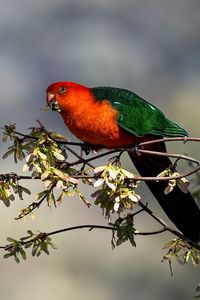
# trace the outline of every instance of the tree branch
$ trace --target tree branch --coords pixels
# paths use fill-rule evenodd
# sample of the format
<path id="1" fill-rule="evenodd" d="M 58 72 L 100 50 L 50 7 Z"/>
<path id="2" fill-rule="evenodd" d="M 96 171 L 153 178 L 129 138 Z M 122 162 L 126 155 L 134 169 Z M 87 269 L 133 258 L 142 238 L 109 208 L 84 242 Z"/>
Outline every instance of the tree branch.
<path id="1" fill-rule="evenodd" d="M 199 244 L 192 241 L 188 238 L 183 235 L 183 234 L 178 231 L 173 229 L 167 225 L 167 223 L 163 221 L 160 217 L 156 216 L 153 211 L 149 208 L 147 207 L 149 206 L 144 205 L 142 201 L 138 200 L 139 205 L 141 206 L 144 211 L 145 211 L 154 219 L 160 224 L 164 227 L 164 231 L 166 231 L 170 232 L 175 235 L 179 238 L 186 241 L 192 246 L 199 250 L 200 250 L 200 245 L 197 245 Z"/>
<path id="2" fill-rule="evenodd" d="M 43 239 L 47 237 L 65 232 L 83 229 L 87 229 L 88 227 L 89 231 L 92 231 L 94 229 L 98 229 L 115 231 L 118 230 L 111 226 L 107 226 L 95 224 L 87 224 L 83 225 L 80 225 L 69 227 L 64 228 L 60 229 L 47 233 L 40 233 L 33 238 L 26 240 L 22 240 L 21 243 L 22 246 L 28 244 L 32 243 L 39 239 L 43 238 Z M 161 233 L 166 231 L 167 229 L 164 228 L 162 229 L 149 232 L 135 232 L 135 235 L 143 235 L 143 236 L 160 234 Z M 12 243 L 11 245 L 0 246 L 0 249 L 9 250 L 10 247 L 12 247 Z"/>
<path id="3" fill-rule="evenodd" d="M 190 175 L 200 170 L 200 161 L 192 157 L 180 154 L 172 153 L 166 153 L 141 149 L 145 146 L 157 143 L 166 142 L 183 141 L 183 143 L 190 141 L 200 142 L 200 138 L 186 137 L 179 137 L 175 138 L 164 138 L 141 143 L 137 146 L 137 153 L 144 155 L 151 155 L 175 158 L 177 163 L 178 160 L 184 160 L 196 164 L 196 167 L 189 171 L 179 175 L 174 176 L 152 177 L 144 177 L 136 175 L 130 178 L 126 178 L 129 182 L 142 181 L 162 181 L 177 180 Z M 84 144 L 71 142 L 64 140 L 55 139 L 51 136 L 56 133 L 47 132 L 40 122 L 40 128 L 38 128 L 38 132 L 43 132 L 43 136 L 58 144 L 63 145 L 65 149 L 73 154 L 78 160 L 71 162 L 60 161 L 60 165 L 56 163 L 52 167 L 58 171 L 63 170 L 65 172 L 65 164 L 68 168 L 82 164 L 83 164 L 82 171 L 83 171 L 86 164 L 92 169 L 96 168 L 90 163 L 93 161 L 106 156 L 118 153 L 117 157 L 118 161 L 123 152 L 133 150 L 133 152 L 136 147 L 128 147 L 120 149 L 107 150 L 106 152 L 98 154 L 86 159 L 81 156 L 68 146 L 77 146 L 83 148 Z M 185 236 L 178 231 L 171 228 L 161 219 L 157 216 L 145 205 L 139 200 L 138 201 L 140 207 L 159 223 L 164 228 L 151 232 L 134 232 L 134 234 L 143 235 L 152 235 L 167 231 L 186 241 L 191 245 L 200 251 L 200 246 L 186 238 Z M 66 231 L 67 231 L 85 228 L 94 229 L 106 229 L 113 230 L 113 226 L 93 225 L 81 225 L 54 231 L 49 233 L 44 233 L 45 237 Z M 0 175 L 0 183 L 9 182 L 9 180 L 20 180 L 41 179 L 41 176 L 35 176 L 37 177 L 19 175 L 12 173 L 8 174 L 4 174 Z M 18 139 L 16 136 L 22 137 L 22 144 L 27 139 L 30 144 L 30 139 L 35 140 L 39 140 L 39 137 L 36 136 L 23 134 L 11 129 L 11 135 L 8 130 L 7 136 Z M 100 179 L 102 174 L 100 171 L 97 175 L 94 173 L 91 175 L 80 174 L 80 170 L 75 174 L 66 174 L 69 178 L 80 179 Z M 30 213 L 42 203 L 46 199 L 46 194 L 40 200 L 29 205 L 26 214 L 26 208 L 22 213 L 17 219 L 18 219 L 25 215 Z M 53 184 L 49 190 L 46 191 L 50 192 L 53 190 L 56 184 Z M 42 236 L 38 235 L 31 240 L 31 242 Z M 30 239 L 28 242 L 23 241 L 22 244 L 30 243 Z M 37 133 L 37 128 L 32 128 L 35 132 Z M 41 152 L 40 152 L 41 156 L 47 155 Z M 42 168 L 41 173 L 43 176 L 44 172 Z M 21 148 L 26 152 L 27 148 Z M 2 246 L 1 248 L 6 248 Z"/>

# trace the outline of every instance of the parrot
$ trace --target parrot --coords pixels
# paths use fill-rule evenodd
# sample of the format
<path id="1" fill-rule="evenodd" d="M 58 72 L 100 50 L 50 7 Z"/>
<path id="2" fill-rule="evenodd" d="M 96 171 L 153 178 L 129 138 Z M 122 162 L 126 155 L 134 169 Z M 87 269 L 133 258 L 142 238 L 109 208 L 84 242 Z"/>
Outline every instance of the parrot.
<path id="1" fill-rule="evenodd" d="M 165 170 L 172 167 L 175 172 L 175 168 L 167 156 L 155 156 L 147 154 L 138 155 L 131 150 L 134 146 L 144 142 L 161 139 L 165 137 L 185 137 L 189 134 L 180 126 L 166 117 L 162 111 L 133 92 L 129 90 L 116 87 L 101 86 L 99 87 L 89 87 L 76 83 L 68 81 L 61 81 L 50 84 L 46 91 L 46 98 L 47 104 L 52 110 L 60 113 L 63 119 L 65 124 L 74 135 L 83 142 L 97 149 L 116 149 L 129 147 L 128 153 L 133 163 L 141 176 L 148 177 L 155 177 Z M 200 210 L 196 202 L 189 191 L 185 193 L 176 185 L 170 193 L 163 193 L 168 183 L 165 181 L 158 181 L 145 181 L 148 187 L 168 217 L 182 233 L 185 237 L 194 242 L 199 242 L 200 238 Z M 164 142 L 159 142 L 144 146 L 144 150 L 157 151 L 166 153 L 166 146 Z"/>

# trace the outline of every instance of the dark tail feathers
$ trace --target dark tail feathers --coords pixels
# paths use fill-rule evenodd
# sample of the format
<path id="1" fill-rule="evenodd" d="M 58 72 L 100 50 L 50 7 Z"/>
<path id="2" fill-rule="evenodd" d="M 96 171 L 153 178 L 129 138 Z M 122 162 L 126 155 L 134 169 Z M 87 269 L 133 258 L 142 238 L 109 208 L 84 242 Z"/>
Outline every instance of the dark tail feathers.
<path id="1" fill-rule="evenodd" d="M 146 181 L 147 185 L 169 218 L 184 235 L 188 238 L 197 243 L 200 239 L 200 210 L 197 205 L 195 201 L 190 193 L 184 193 L 176 186 L 173 191 L 166 195 L 164 193 L 167 183 L 164 181 L 157 182 L 153 181 Z M 139 156 L 131 152 L 129 152 L 130 157 L 141 176 L 156 176 L 167 168 L 171 165 L 171 161 L 167 157 L 155 156 L 151 155 L 143 154 Z M 148 150 L 150 150 L 162 152 L 166 152 L 165 143 L 157 143 L 151 145 L 151 150 L 149 147 Z"/>

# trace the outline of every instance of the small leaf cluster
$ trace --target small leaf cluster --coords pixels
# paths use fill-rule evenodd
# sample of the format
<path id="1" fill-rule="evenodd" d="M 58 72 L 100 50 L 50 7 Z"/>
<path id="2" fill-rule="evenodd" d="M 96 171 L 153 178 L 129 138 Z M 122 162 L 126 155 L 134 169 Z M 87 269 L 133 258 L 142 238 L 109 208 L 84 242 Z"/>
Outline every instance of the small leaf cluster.
<path id="1" fill-rule="evenodd" d="M 135 190 L 138 186 L 139 182 L 134 179 L 135 175 L 123 169 L 119 161 L 114 161 L 105 166 L 99 167 L 94 170 L 95 174 L 100 174 L 100 178 L 94 182 L 94 187 L 102 187 L 94 192 L 91 196 L 95 198 L 95 204 L 100 206 L 104 213 L 106 217 L 110 218 L 111 214 L 116 212 L 119 216 L 127 211 L 129 212 L 132 211 L 134 207 L 138 204 L 138 200 L 140 200 L 140 195 L 136 194 Z"/>
<path id="2" fill-rule="evenodd" d="M 183 265 L 191 261 L 194 266 L 200 265 L 200 250 L 199 250 L 194 247 L 193 247 L 187 242 L 183 240 L 179 239 L 173 239 L 165 245 L 163 249 L 167 250 L 167 252 L 164 256 L 162 261 L 166 260 L 171 261 L 171 259 L 175 259 L 179 264 Z"/>
<path id="3" fill-rule="evenodd" d="M 193 297 L 193 300 L 199 300 L 200 299 L 200 295 L 197 295 Z M 196 289 L 197 292 L 200 292 L 200 283 L 199 283 Z"/>
<path id="4" fill-rule="evenodd" d="M 8 125 L 5 125 L 4 128 L 4 132 L 2 141 L 6 143 L 9 139 L 13 144 L 9 147 L 8 146 L 8 151 L 3 155 L 3 159 L 6 159 L 9 155 L 13 155 L 15 163 L 17 163 L 19 159 L 21 162 L 25 157 L 26 153 L 31 145 L 28 143 L 31 141 L 27 141 L 24 137 L 20 138 L 16 133 L 16 124 L 12 124 Z"/>
<path id="5" fill-rule="evenodd" d="M 9 174 L 0 175 L 0 198 L 7 207 L 10 206 L 10 201 L 14 201 L 15 199 L 15 195 L 19 195 L 18 196 L 22 201 L 23 199 L 23 193 L 29 194 L 30 195 L 31 194 L 30 190 L 26 188 L 19 184 L 19 182 L 17 178 L 17 175 L 13 173 Z"/>
<path id="6" fill-rule="evenodd" d="M 32 213 L 32 211 L 41 204 L 45 198 L 49 207 L 52 203 L 56 206 L 61 202 L 65 196 L 72 196 L 76 193 L 83 202 L 88 206 L 90 205 L 82 194 L 77 188 L 79 181 L 74 176 L 80 172 L 70 166 L 67 162 L 68 156 L 65 148 L 61 142 L 68 140 L 65 137 L 54 132 L 49 132 L 39 123 L 40 127 L 32 127 L 29 135 L 23 135 L 17 132 L 15 125 L 5 126 L 4 130 L 3 141 L 5 142 L 9 140 L 14 144 L 9 147 L 3 158 L 5 158 L 14 153 L 14 159 L 16 163 L 19 160 L 26 159 L 26 162 L 23 167 L 23 171 L 31 173 L 30 179 L 41 179 L 45 189 L 35 196 L 35 202 L 32 203 L 27 207 L 21 210 L 18 218 L 22 218 L 27 215 Z M 17 180 L 17 176 L 12 176 L 12 174 L 8 174 L 7 180 L 0 180 L 0 197 L 8 207 L 11 200 L 14 200 L 14 195 L 10 192 L 12 187 L 15 194 L 16 192 L 22 200 L 22 192 L 30 193 L 30 191 L 24 187 L 20 186 Z M 56 197 L 55 195 L 54 188 L 61 191 Z"/>
<path id="7" fill-rule="evenodd" d="M 178 186 L 184 194 L 188 192 L 189 185 L 190 183 L 187 178 L 184 177 L 180 178 L 174 178 L 173 180 L 173 177 L 177 177 L 182 175 L 181 174 L 177 172 L 172 171 L 171 169 L 167 168 L 167 169 L 160 173 L 157 177 L 172 177 L 168 182 L 168 184 L 164 191 L 165 194 L 169 194 L 175 187 L 176 186 Z"/>
<path id="8" fill-rule="evenodd" d="M 3 156 L 4 159 L 13 154 L 14 154 L 14 160 L 16 163 L 26 158 L 28 162 L 24 168 L 30 170 L 30 172 L 33 168 L 35 172 L 41 173 L 42 169 L 45 168 L 45 162 L 47 158 L 50 164 L 55 164 L 56 160 L 63 160 L 66 158 L 66 154 L 62 145 L 55 142 L 56 139 L 63 141 L 67 139 L 63 136 L 54 132 L 48 132 L 39 122 L 40 126 L 38 127 L 34 127 L 30 128 L 30 133 L 27 135 L 23 135 L 16 131 L 16 124 L 9 125 L 5 125 L 4 129 L 3 138 L 3 142 L 12 141 L 12 146 L 8 147 L 8 151 Z M 37 173 L 36 174 L 32 174 L 34 178 Z"/>
<path id="9" fill-rule="evenodd" d="M 129 214 L 124 218 L 118 218 L 115 222 L 114 224 L 110 224 L 113 226 L 113 234 L 111 242 L 112 243 L 112 247 L 115 248 L 115 246 L 119 246 L 120 245 L 126 241 L 130 241 L 131 245 L 135 247 L 136 247 L 135 239 L 134 238 L 137 231 L 134 227 L 133 220 L 133 215 Z"/>
<path id="10" fill-rule="evenodd" d="M 66 153 L 62 147 L 62 146 L 57 143 L 53 140 L 47 135 L 42 135 L 35 143 L 34 147 L 30 153 L 26 158 L 26 163 L 23 168 L 23 172 L 30 171 L 32 172 L 32 178 L 37 177 L 44 173 L 47 170 L 52 166 L 56 166 L 59 162 L 64 162 L 67 157 Z"/>
<path id="11" fill-rule="evenodd" d="M 187 241 L 180 239 L 174 239 L 170 241 L 162 248 L 165 250 L 167 250 L 167 252 L 163 257 L 162 262 L 164 261 L 168 261 L 169 263 L 171 273 L 173 276 L 172 269 L 172 259 L 175 259 L 180 265 L 184 265 L 186 264 L 190 261 L 195 267 L 200 265 L 200 250 L 199 250 L 192 246 Z M 200 299 L 200 295 L 193 296 L 193 300 L 197 300 Z M 200 283 L 199 285 L 196 289 L 197 292 L 200 292 Z"/>
<path id="12" fill-rule="evenodd" d="M 36 256 L 40 256 L 43 252 L 49 255 L 49 246 L 54 249 L 56 249 L 56 246 L 51 242 L 51 238 L 45 233 L 34 234 L 31 230 L 27 230 L 28 235 L 26 236 L 19 239 L 21 240 L 17 240 L 10 237 L 7 238 L 7 241 L 11 243 L 5 247 L 5 251 L 7 252 L 4 256 L 4 258 L 8 258 L 13 257 L 18 264 L 20 261 L 20 259 L 26 260 L 27 256 L 26 253 L 26 249 L 28 248 L 32 248 L 31 252 L 33 257 Z"/>

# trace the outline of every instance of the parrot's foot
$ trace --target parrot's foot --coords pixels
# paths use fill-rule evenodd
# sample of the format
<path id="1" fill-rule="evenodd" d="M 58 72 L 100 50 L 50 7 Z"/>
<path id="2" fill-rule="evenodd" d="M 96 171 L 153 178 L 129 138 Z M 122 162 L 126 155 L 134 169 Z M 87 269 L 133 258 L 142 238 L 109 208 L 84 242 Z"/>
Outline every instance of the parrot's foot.
<path id="1" fill-rule="evenodd" d="M 91 151 L 92 147 L 93 146 L 88 143 L 84 142 L 81 146 L 81 148 L 82 152 L 83 152 L 87 155 L 89 155 Z"/>
<path id="2" fill-rule="evenodd" d="M 83 152 L 87 155 L 89 155 L 91 152 L 95 154 L 100 151 L 100 150 L 104 148 L 103 146 L 99 145 L 93 145 L 86 142 L 84 142 L 81 146 L 81 148 L 82 152 Z"/>
<path id="3" fill-rule="evenodd" d="M 139 144 L 135 143 L 130 150 L 130 153 L 131 151 L 134 155 L 139 156 L 141 156 L 141 154 L 139 150 L 140 147 L 141 149 L 141 146 Z"/>

